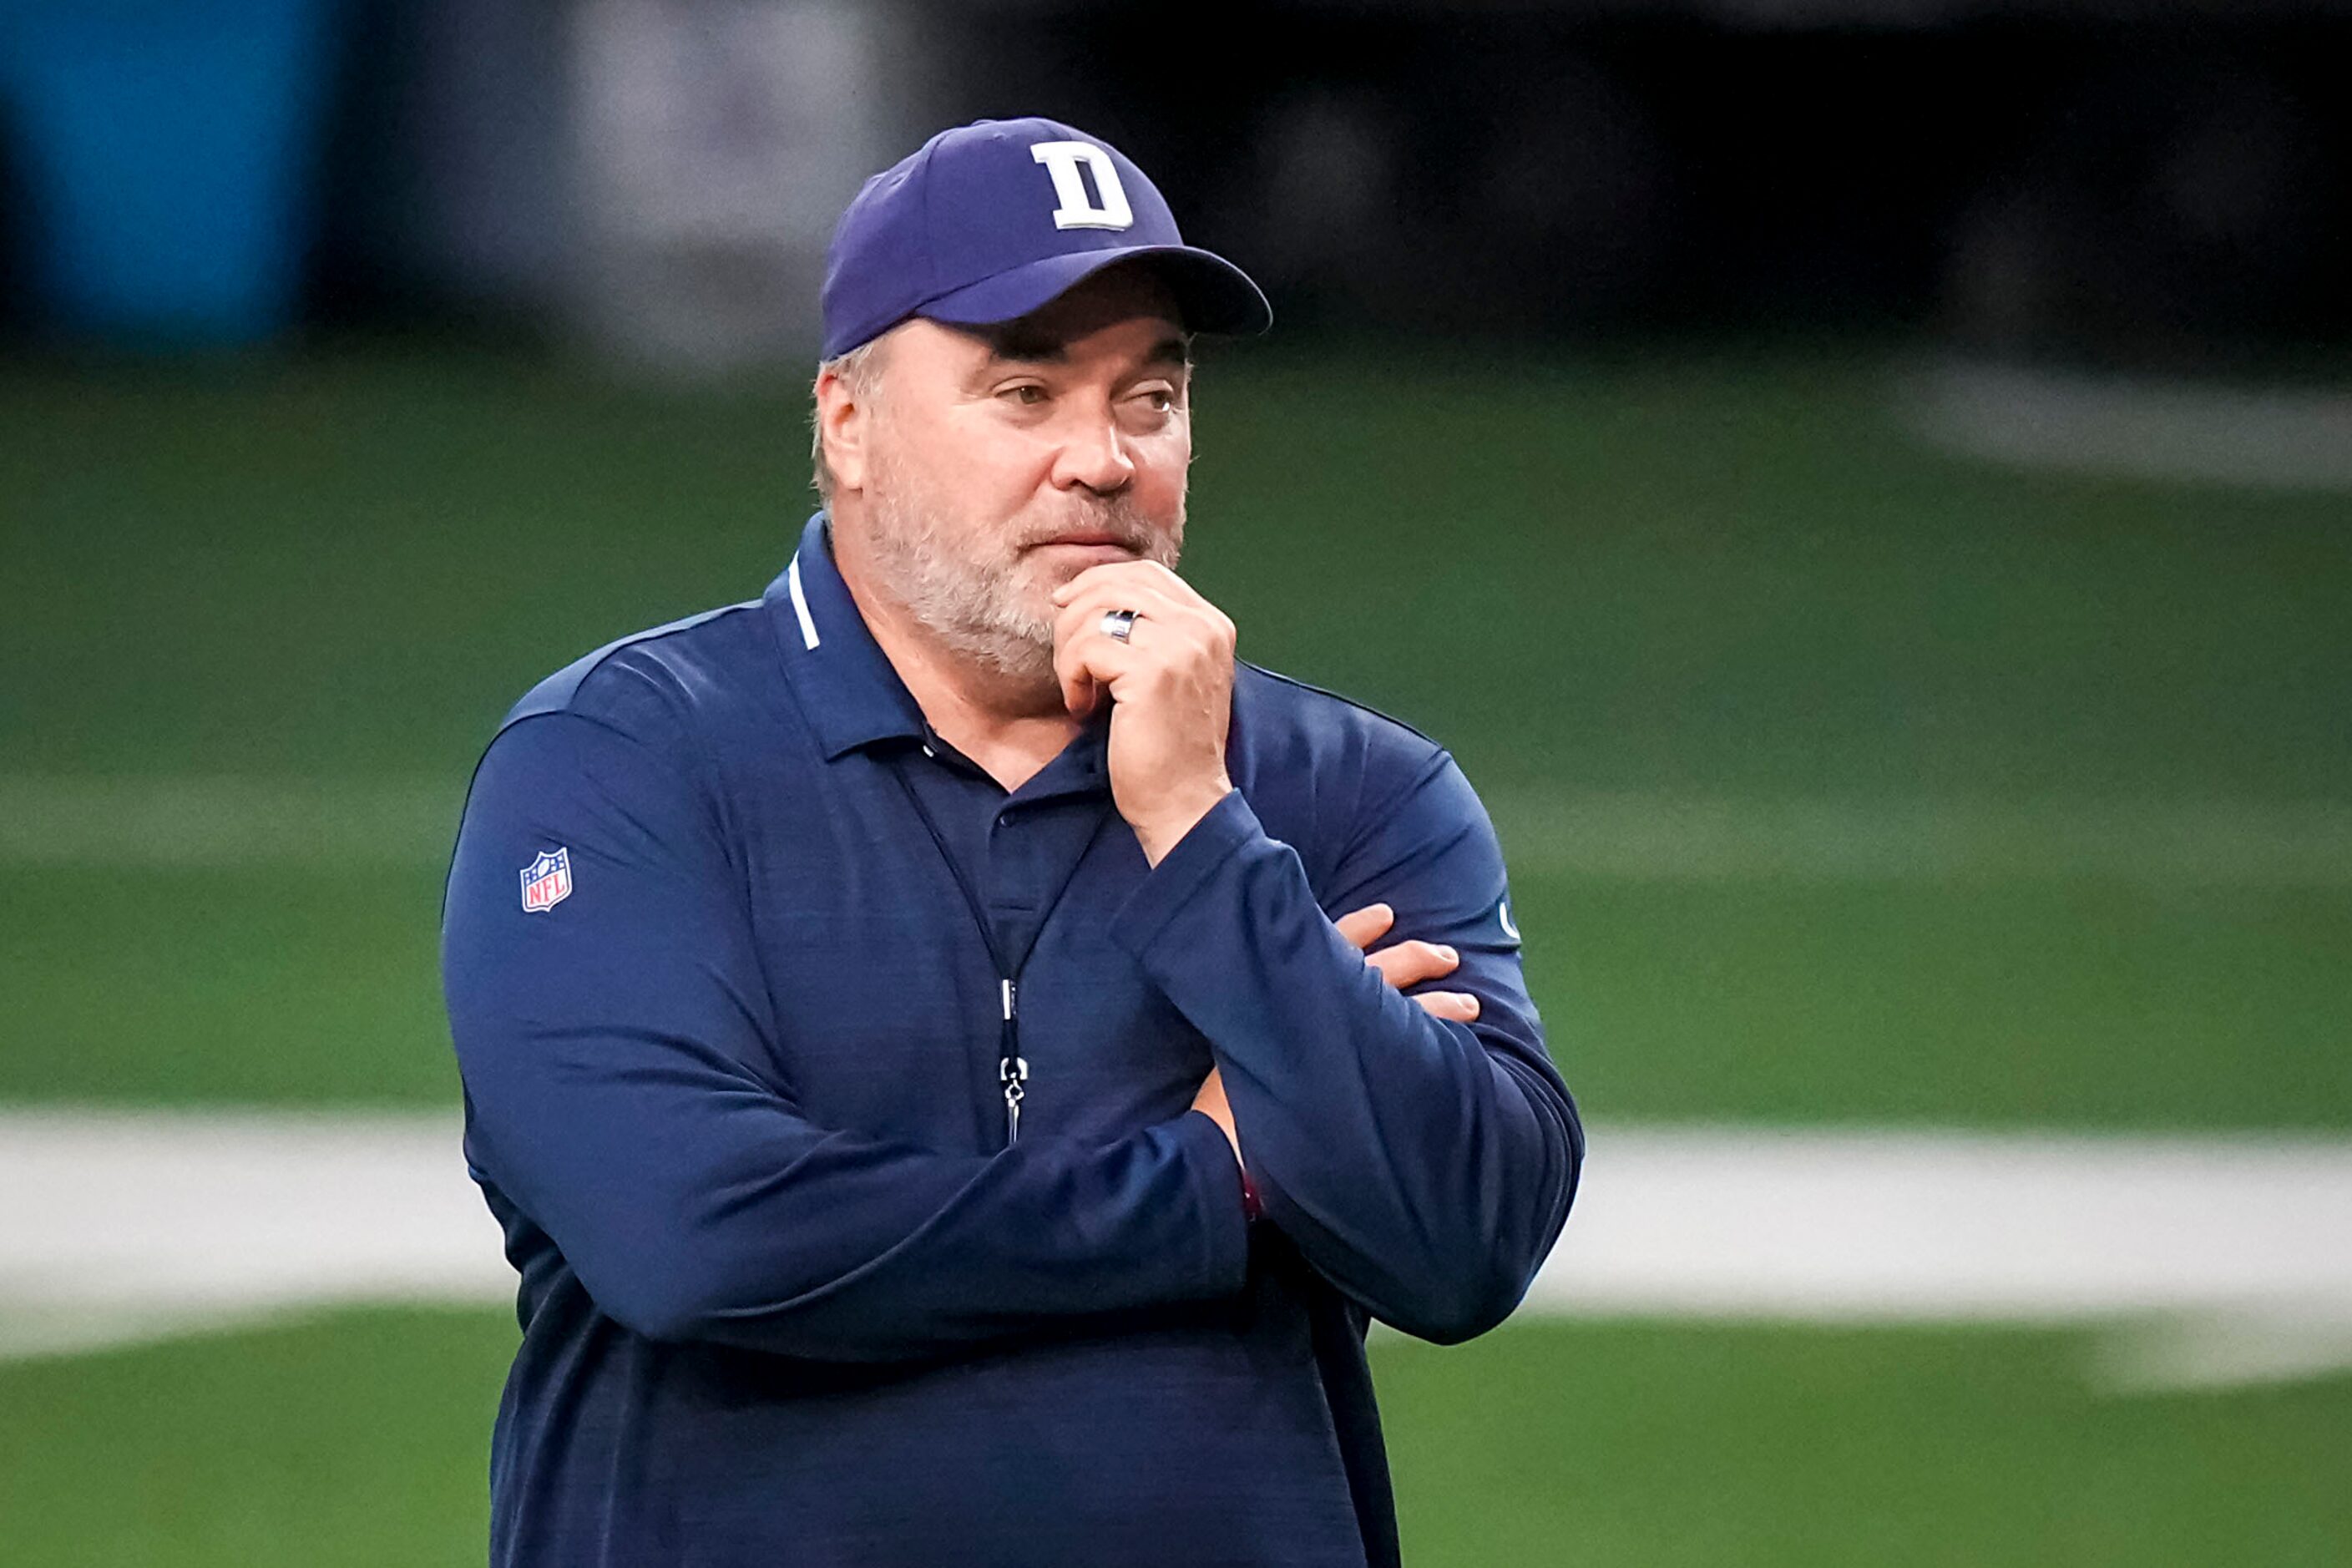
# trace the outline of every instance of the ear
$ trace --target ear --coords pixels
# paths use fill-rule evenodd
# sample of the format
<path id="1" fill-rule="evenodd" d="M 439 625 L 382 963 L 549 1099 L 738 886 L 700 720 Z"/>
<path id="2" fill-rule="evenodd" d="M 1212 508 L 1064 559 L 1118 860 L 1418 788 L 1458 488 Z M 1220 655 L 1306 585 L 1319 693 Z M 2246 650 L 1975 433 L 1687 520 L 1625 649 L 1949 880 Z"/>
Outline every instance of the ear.
<path id="1" fill-rule="evenodd" d="M 862 490 L 871 411 L 868 402 L 860 400 L 835 369 L 821 369 L 814 389 L 817 428 L 836 492 Z"/>

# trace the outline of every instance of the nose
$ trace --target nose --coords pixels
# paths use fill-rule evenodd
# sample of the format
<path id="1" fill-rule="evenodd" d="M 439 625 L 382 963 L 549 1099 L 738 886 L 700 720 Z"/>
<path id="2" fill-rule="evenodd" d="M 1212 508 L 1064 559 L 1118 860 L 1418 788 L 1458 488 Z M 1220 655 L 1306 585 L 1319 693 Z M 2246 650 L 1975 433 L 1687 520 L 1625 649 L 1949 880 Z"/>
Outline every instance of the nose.
<path id="1" fill-rule="evenodd" d="M 1135 479 L 1137 469 L 1112 412 L 1107 407 L 1080 415 L 1074 412 L 1057 455 L 1053 480 L 1058 488 L 1084 488 L 1105 495 L 1125 489 Z"/>

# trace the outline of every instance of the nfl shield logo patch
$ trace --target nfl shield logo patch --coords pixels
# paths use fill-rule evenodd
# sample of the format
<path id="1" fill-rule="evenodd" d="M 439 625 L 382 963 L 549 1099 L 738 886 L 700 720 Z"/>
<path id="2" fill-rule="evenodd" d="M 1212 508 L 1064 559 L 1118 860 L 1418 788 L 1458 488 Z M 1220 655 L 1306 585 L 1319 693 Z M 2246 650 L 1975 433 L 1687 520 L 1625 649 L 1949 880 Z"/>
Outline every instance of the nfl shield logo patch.
<path id="1" fill-rule="evenodd" d="M 541 852 L 521 873 L 521 907 L 525 912 L 545 912 L 570 896 L 573 888 L 567 847 Z"/>

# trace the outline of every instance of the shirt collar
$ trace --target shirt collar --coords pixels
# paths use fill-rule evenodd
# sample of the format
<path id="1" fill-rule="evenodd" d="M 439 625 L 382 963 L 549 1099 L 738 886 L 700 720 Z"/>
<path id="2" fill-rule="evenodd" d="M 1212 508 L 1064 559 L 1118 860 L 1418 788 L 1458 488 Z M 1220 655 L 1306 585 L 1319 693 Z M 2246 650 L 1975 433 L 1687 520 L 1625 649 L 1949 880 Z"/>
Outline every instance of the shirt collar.
<path id="1" fill-rule="evenodd" d="M 887 739 L 921 740 L 927 731 L 923 714 L 868 628 L 832 556 L 828 514 L 821 510 L 809 519 L 792 561 L 762 595 L 782 650 L 786 673 L 829 761 L 861 746 Z"/>
<path id="2" fill-rule="evenodd" d="M 762 595 L 782 652 L 786 673 L 830 763 L 853 750 L 886 740 L 926 741 L 930 733 L 924 715 L 868 628 L 832 556 L 829 514 L 821 510 L 809 519 L 791 563 Z M 1071 745 L 1020 793 L 1026 798 L 1107 788 L 1109 704 L 1103 703 Z"/>

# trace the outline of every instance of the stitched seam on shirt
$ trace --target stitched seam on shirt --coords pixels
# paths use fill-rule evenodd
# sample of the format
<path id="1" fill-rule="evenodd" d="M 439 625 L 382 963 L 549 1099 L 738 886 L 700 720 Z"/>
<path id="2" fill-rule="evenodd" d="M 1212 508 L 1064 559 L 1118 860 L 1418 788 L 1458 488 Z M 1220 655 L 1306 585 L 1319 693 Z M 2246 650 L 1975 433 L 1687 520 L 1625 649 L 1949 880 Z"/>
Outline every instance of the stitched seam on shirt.
<path id="1" fill-rule="evenodd" d="M 649 669 L 635 664 L 607 662 L 598 667 L 598 673 L 609 666 L 614 677 L 632 677 L 656 694 L 696 762 L 691 773 L 719 842 L 729 848 L 730 861 L 735 839 L 728 816 L 717 763 L 690 718 L 692 704 L 684 688 L 667 668 Z M 579 717 L 595 719 L 595 715 L 580 712 Z"/>
<path id="2" fill-rule="evenodd" d="M 1453 759 L 1450 751 L 1433 737 L 1409 722 L 1360 700 L 1245 660 L 1235 660 L 1238 667 L 1249 669 L 1279 684 L 1329 700 L 1347 708 L 1403 731 L 1433 748 L 1434 755 L 1405 786 L 1383 802 L 1375 813 L 1357 808 L 1349 826 L 1350 835 L 1331 864 L 1336 874 L 1356 854 L 1371 830 L 1366 824 L 1378 822 L 1379 816 L 1410 796 Z"/>
<path id="3" fill-rule="evenodd" d="M 630 662 L 614 666 L 616 674 L 630 675 L 645 682 L 671 712 L 696 758 L 700 791 L 719 843 L 735 874 L 740 914 L 750 940 L 747 944 L 772 1009 L 768 1020 L 771 1042 L 781 1037 L 783 1020 L 772 1008 L 777 992 L 764 944 L 756 938 L 759 930 L 749 858 L 738 849 L 742 840 L 728 807 L 718 763 L 696 725 L 690 721 L 690 700 L 678 679 L 664 666 L 650 669 Z"/>
<path id="4" fill-rule="evenodd" d="M 1435 747 L 1443 749 L 1441 742 L 1408 721 L 1356 699 L 1245 660 L 1236 660 L 1237 664 L 1279 683 L 1330 700 L 1398 727 Z"/>
<path id="5" fill-rule="evenodd" d="M 724 605 L 611 641 L 555 671 L 534 685 L 516 705 L 517 709 L 542 686 L 575 668 L 580 669 L 562 707 L 539 709 L 526 715 L 510 710 L 499 726 L 500 730 L 526 716 L 572 710 L 581 687 L 616 656 L 631 648 L 645 647 L 714 624 L 730 614 L 763 608 L 764 600 L 752 600 Z"/>

